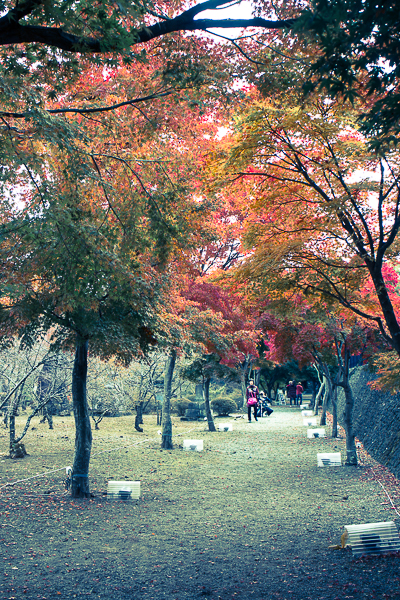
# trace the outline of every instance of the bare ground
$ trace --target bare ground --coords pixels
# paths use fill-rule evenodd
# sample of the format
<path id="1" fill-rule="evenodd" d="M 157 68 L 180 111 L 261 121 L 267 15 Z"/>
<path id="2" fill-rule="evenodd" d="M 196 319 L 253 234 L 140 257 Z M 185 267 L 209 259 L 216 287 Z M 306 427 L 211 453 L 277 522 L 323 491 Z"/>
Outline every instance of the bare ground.
<path id="1" fill-rule="evenodd" d="M 399 554 L 353 558 L 350 550 L 331 550 L 328 546 L 339 543 L 344 525 L 399 519 L 381 483 L 397 508 L 400 504 L 400 488 L 395 478 L 360 449 L 360 467 L 317 468 L 316 452 L 344 451 L 344 439 L 307 439 L 299 409 L 277 406 L 272 416 L 249 424 L 246 419 L 222 419 L 233 424 L 234 432 L 207 433 L 204 423 L 186 423 L 174 418 L 174 451 L 161 451 L 155 416 L 145 417 L 144 434 L 134 432 L 134 417 L 107 419 L 94 434 L 90 479 L 93 499 L 75 501 L 63 492 L 64 466 L 72 463 L 74 436 L 72 418 L 56 417 L 54 432 L 36 422 L 24 441 L 30 456 L 22 460 L 3 459 L 0 463 L 0 534 L 3 568 L 0 589 L 0 598 L 40 600 L 83 598 L 119 600 L 272 599 L 400 599 Z M 141 480 L 141 499 L 134 502 L 108 502 L 104 494 L 109 479 Z M 183 451 L 181 447 L 185 437 L 204 440 L 204 452 Z M 0 430 L 0 454 L 7 450 L 7 431 Z M 43 474 L 54 469 L 62 470 L 5 487 L 7 483 Z"/>

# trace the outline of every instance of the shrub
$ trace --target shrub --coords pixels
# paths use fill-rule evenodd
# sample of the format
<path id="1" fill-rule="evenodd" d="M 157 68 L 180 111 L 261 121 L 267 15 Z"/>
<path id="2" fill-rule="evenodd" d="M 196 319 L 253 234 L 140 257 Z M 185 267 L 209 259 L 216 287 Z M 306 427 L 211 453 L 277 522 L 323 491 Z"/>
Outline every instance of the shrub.
<path id="1" fill-rule="evenodd" d="M 184 416 L 186 410 L 195 404 L 189 400 L 185 398 L 181 398 L 174 401 L 173 402 L 171 407 L 174 412 L 177 412 L 178 416 Z"/>
<path id="2" fill-rule="evenodd" d="M 236 404 L 238 408 L 243 406 L 244 401 L 243 396 L 240 392 L 234 392 L 230 397 L 230 399 L 234 401 Z"/>
<path id="3" fill-rule="evenodd" d="M 212 401 L 211 406 L 214 412 L 216 412 L 218 416 L 228 416 L 230 412 L 235 412 L 237 409 L 237 405 L 234 400 L 229 397 L 225 396 L 220 397 L 216 398 Z"/>

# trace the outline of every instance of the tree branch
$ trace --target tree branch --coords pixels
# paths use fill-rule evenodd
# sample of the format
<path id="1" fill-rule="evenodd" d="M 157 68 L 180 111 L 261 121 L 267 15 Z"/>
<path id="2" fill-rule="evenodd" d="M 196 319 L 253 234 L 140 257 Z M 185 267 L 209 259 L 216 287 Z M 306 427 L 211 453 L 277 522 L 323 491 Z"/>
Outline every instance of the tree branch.
<path id="1" fill-rule="evenodd" d="M 121 39 L 109 40 L 87 36 L 81 36 L 69 33 L 61 27 L 51 27 L 32 25 L 21 25 L 19 21 L 33 12 L 35 8 L 42 4 L 42 0 L 27 0 L 10 11 L 0 19 L 0 45 L 35 43 L 51 46 L 68 52 L 93 53 L 105 54 L 120 46 Z M 258 17 L 247 19 L 194 19 L 202 12 L 219 8 L 230 3 L 220 0 L 209 0 L 194 6 L 173 18 L 126 32 L 128 36 L 126 48 L 172 33 L 183 31 L 205 31 L 211 28 L 244 28 L 257 27 L 276 30 L 290 28 L 294 25 L 295 19 L 279 20 L 270 20 Z"/>
<path id="2" fill-rule="evenodd" d="M 68 113 L 81 114 L 87 114 L 112 111 L 118 108 L 130 105 L 132 105 L 149 100 L 154 100 L 168 96 L 172 94 L 173 90 L 151 94 L 147 96 L 137 98 L 121 102 L 116 104 L 103 107 L 81 108 L 73 108 L 47 109 L 43 109 L 50 114 L 64 114 Z M 21 118 L 25 118 L 30 114 L 27 112 L 20 113 L 14 112 L 8 112 L 0 111 L 0 117 L 6 117 L 19 119 Z"/>

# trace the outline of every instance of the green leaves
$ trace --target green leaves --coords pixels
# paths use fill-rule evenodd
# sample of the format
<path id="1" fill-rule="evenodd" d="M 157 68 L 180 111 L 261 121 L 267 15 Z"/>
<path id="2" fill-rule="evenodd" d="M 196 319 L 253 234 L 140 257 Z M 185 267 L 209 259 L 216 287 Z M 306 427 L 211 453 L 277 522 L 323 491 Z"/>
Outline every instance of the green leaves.
<path id="1" fill-rule="evenodd" d="M 319 0 L 311 3 L 310 9 L 304 12 L 296 24 L 296 31 L 310 37 L 320 55 L 314 60 L 309 72 L 309 77 L 304 86 L 305 91 L 324 90 L 333 98 L 340 96 L 353 103 L 358 98 L 362 98 L 366 108 L 360 118 L 362 131 L 371 138 L 371 143 L 374 148 L 384 147 L 396 141 L 399 133 L 399 100 L 397 91 L 400 74 L 400 63 L 398 59 L 399 35 L 399 13 L 397 4 L 388 2 L 378 4 L 371 0 Z"/>

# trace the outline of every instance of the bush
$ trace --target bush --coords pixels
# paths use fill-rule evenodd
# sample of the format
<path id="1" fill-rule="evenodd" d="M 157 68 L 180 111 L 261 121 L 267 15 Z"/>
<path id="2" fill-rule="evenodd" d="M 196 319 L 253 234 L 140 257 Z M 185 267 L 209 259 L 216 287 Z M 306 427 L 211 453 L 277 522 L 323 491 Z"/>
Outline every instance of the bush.
<path id="1" fill-rule="evenodd" d="M 237 409 L 237 405 L 235 401 L 231 398 L 226 396 L 222 396 L 214 399 L 211 403 L 212 410 L 217 413 L 218 416 L 228 416 L 230 412 L 235 412 Z"/>
<path id="2" fill-rule="evenodd" d="M 243 395 L 239 392 L 234 392 L 230 398 L 232 400 L 235 402 L 238 408 L 243 406 L 244 402 Z"/>
<path id="3" fill-rule="evenodd" d="M 195 404 L 189 400 L 185 398 L 181 398 L 172 402 L 172 406 L 171 407 L 173 412 L 177 412 L 178 416 L 184 416 L 186 410 Z"/>

